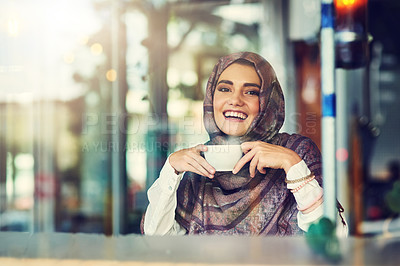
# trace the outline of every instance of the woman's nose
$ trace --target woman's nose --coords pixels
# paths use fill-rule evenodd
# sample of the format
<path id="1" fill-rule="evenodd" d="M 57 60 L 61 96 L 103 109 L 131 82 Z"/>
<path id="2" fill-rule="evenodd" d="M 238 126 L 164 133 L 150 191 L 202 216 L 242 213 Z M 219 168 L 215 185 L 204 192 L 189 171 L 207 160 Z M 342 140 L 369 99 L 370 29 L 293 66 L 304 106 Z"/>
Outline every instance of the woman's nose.
<path id="1" fill-rule="evenodd" d="M 232 105 L 236 105 L 241 106 L 243 103 L 243 101 L 241 93 L 236 92 L 234 93 L 233 93 L 229 99 L 228 103 Z"/>

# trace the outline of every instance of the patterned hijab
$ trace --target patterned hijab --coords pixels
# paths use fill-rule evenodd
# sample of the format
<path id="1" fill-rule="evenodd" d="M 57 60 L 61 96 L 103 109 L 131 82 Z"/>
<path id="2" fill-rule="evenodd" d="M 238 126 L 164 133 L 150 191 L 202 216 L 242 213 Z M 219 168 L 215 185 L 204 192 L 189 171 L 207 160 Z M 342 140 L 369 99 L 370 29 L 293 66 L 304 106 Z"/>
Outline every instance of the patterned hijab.
<path id="1" fill-rule="evenodd" d="M 228 139 L 231 142 L 232 137 L 227 138 L 225 134 L 220 131 L 215 122 L 213 108 L 213 97 L 216 87 L 217 82 L 221 74 L 226 68 L 239 59 L 248 61 L 253 64 L 257 73 L 261 80 L 261 87 L 259 96 L 260 102 L 259 114 L 253 121 L 245 135 L 236 140 L 241 143 L 246 141 L 261 140 L 269 142 L 274 138 L 282 126 L 285 116 L 284 97 L 275 73 L 271 65 L 263 58 L 257 54 L 248 52 L 242 52 L 229 55 L 221 58 L 215 66 L 208 81 L 204 103 L 204 124 L 207 131 L 213 144 L 221 144 L 226 143 Z"/>
<path id="2" fill-rule="evenodd" d="M 295 200 L 291 192 L 287 189 L 284 180 L 286 175 L 283 169 L 272 169 L 268 168 L 266 174 L 257 173 L 254 178 L 250 178 L 248 163 L 236 174 L 229 172 L 217 172 L 212 179 L 190 172 L 186 172 L 178 188 L 177 197 L 178 202 L 176 212 L 176 221 L 187 230 L 189 234 L 215 234 L 234 235 L 238 234 L 253 235 L 294 235 L 302 232 L 297 223 L 297 210 Z M 321 164 L 319 150 L 311 140 L 296 134 L 292 135 L 284 133 L 278 133 L 284 121 L 284 97 L 279 83 L 272 67 L 265 59 L 255 53 L 241 52 L 222 57 L 216 64 L 208 81 L 204 105 L 204 124 L 211 139 L 206 143 L 215 145 L 232 143 L 232 137 L 225 134 L 218 128 L 214 119 L 213 106 L 213 97 L 217 82 L 221 74 L 226 68 L 237 60 L 242 59 L 252 63 L 261 80 L 261 87 L 259 97 L 259 113 L 252 122 L 245 135 L 234 138 L 233 142 L 239 143 L 259 140 L 289 148 L 297 152 L 315 174 L 317 180 L 321 182 Z"/>

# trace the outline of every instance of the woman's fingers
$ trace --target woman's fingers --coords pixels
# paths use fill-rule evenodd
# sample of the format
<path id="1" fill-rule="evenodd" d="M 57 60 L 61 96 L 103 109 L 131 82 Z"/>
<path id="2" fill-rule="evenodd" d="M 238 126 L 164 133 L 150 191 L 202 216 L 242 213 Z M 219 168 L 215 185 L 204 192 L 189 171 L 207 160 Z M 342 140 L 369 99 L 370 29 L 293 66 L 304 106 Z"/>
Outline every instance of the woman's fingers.
<path id="1" fill-rule="evenodd" d="M 214 177 L 213 174 L 210 173 L 203 167 L 197 162 L 194 160 L 192 160 L 192 161 L 188 163 L 188 169 L 191 171 L 206 177 L 212 178 Z"/>
<path id="2" fill-rule="evenodd" d="M 215 171 L 215 169 L 199 154 L 203 151 L 207 151 L 207 147 L 204 145 L 200 144 L 196 146 L 188 149 L 183 149 L 178 151 L 174 153 L 170 156 L 170 163 L 173 168 L 179 172 L 183 172 L 188 171 L 194 172 L 198 174 L 212 178 Z"/>
<path id="3" fill-rule="evenodd" d="M 192 150 L 197 153 L 200 154 L 200 152 L 208 151 L 207 150 L 207 146 L 203 144 L 199 144 L 194 147 L 189 149 Z"/>
<path id="4" fill-rule="evenodd" d="M 233 174 L 235 174 L 240 171 L 240 170 L 247 162 L 251 161 L 254 156 L 255 152 L 253 151 L 251 152 L 247 152 L 236 164 L 233 169 Z"/>
<path id="5" fill-rule="evenodd" d="M 283 169 L 287 173 L 292 166 L 297 163 L 301 161 L 300 157 L 296 152 L 284 147 L 260 141 L 256 141 L 254 142 L 245 142 L 241 144 L 242 150 L 245 154 L 238 162 L 235 166 L 232 172 L 235 174 L 248 162 L 250 162 L 250 166 L 249 171 L 251 177 L 254 177 L 256 169 L 261 173 L 266 174 L 266 168 Z"/>
<path id="6" fill-rule="evenodd" d="M 235 166 L 233 172 L 235 174 L 248 162 L 250 162 L 249 171 L 250 177 L 254 177 L 257 169 L 261 173 L 266 173 L 265 167 L 270 167 L 268 164 L 271 160 L 273 146 L 264 142 L 256 141 L 254 142 L 245 142 L 241 144 L 242 151 L 246 154 L 239 161 Z"/>
<path id="7" fill-rule="evenodd" d="M 190 165 L 203 175 L 208 177 L 213 178 L 213 174 L 215 173 L 215 169 L 210 165 L 209 164 L 204 158 L 199 155 L 196 155 L 188 159 L 188 164 Z"/>
<path id="8" fill-rule="evenodd" d="M 250 163 L 249 169 L 250 175 L 250 177 L 254 177 L 256 173 L 256 168 L 258 168 L 259 160 L 259 156 L 256 154 L 252 159 Z"/>
<path id="9" fill-rule="evenodd" d="M 241 144 L 241 148 L 243 153 L 246 154 L 258 144 L 258 142 L 245 142 Z"/>
<path id="10" fill-rule="evenodd" d="M 210 177 L 210 175 L 211 174 L 206 174 L 198 169 L 198 168 L 191 166 L 193 165 L 187 164 L 186 168 L 187 170 L 185 171 L 188 171 L 198 174 L 202 176 L 204 176 L 212 178 L 214 176 L 212 175 L 211 175 L 212 177 Z"/>
<path id="11" fill-rule="evenodd" d="M 208 173 L 213 175 L 215 172 L 215 171 L 214 167 L 209 164 L 200 154 L 200 152 L 204 152 L 207 151 L 207 146 L 202 144 L 200 144 L 194 147 L 197 153 L 196 156 L 193 157 L 199 165 L 201 167 L 207 171 Z"/>
<path id="12" fill-rule="evenodd" d="M 249 169 L 250 177 L 254 177 L 256 173 L 256 169 L 257 170 L 262 173 L 266 173 L 265 169 L 263 168 L 266 167 L 262 165 L 262 161 L 260 160 L 260 156 L 257 152 L 257 151 L 253 149 L 245 154 L 238 162 L 235 166 L 233 170 L 234 175 L 235 174 L 248 162 L 250 162 Z"/>
<path id="13" fill-rule="evenodd" d="M 263 167 L 260 169 L 259 167 L 257 168 L 260 173 L 265 174 L 267 173 L 265 172 L 267 172 L 265 168 Z"/>

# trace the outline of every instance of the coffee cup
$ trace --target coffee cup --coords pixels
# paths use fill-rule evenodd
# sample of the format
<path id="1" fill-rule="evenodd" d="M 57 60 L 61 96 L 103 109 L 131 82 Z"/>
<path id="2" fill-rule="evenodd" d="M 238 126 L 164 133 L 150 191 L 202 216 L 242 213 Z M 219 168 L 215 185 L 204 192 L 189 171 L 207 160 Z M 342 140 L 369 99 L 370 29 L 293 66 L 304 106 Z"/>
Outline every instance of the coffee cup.
<path id="1" fill-rule="evenodd" d="M 208 150 L 203 153 L 207 162 L 214 167 L 216 171 L 232 171 L 237 162 L 239 161 L 243 154 L 240 145 L 206 145 Z"/>

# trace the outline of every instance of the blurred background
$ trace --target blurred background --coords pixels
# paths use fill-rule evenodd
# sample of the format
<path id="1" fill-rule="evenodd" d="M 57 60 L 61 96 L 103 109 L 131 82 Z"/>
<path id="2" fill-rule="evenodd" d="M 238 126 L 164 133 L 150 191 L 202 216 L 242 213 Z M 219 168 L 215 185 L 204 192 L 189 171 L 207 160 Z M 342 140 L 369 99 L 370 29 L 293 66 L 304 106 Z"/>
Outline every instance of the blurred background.
<path id="1" fill-rule="evenodd" d="M 218 58 L 232 52 L 250 51 L 262 54 L 275 68 L 285 94 L 286 104 L 286 120 L 283 130 L 290 133 L 297 132 L 312 138 L 321 149 L 321 113 L 320 36 L 321 0 L 143 0 L 0 0 L 0 231 L 101 233 L 108 235 L 139 233 L 140 219 L 147 205 L 146 191 L 156 178 L 168 155 L 173 151 L 205 142 L 209 138 L 202 124 L 202 102 L 208 77 Z M 338 198 L 344 207 L 352 235 L 378 234 L 382 232 L 381 221 L 398 218 L 398 204 L 393 184 L 400 179 L 400 77 L 398 20 L 400 2 L 396 0 L 369 0 L 366 10 L 369 45 L 363 58 L 336 69 L 337 109 L 337 166 Z M 350 47 L 344 55 L 360 52 L 359 48 Z"/>

